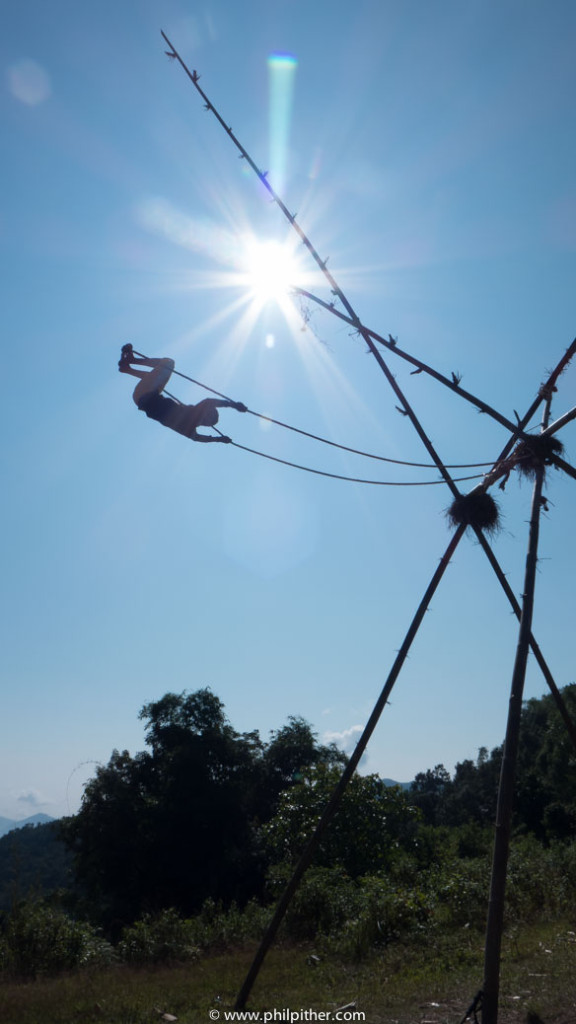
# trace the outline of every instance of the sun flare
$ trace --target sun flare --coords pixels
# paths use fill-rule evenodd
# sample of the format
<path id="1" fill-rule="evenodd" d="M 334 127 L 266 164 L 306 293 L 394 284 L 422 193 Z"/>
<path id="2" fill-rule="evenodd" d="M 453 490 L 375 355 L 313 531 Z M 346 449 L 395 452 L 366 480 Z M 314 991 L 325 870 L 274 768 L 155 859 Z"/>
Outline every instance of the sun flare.
<path id="1" fill-rule="evenodd" d="M 292 248 L 273 240 L 261 241 L 253 239 L 246 246 L 244 268 L 246 283 L 254 300 L 262 306 L 270 302 L 282 303 L 293 288 L 302 284 L 302 271 Z"/>

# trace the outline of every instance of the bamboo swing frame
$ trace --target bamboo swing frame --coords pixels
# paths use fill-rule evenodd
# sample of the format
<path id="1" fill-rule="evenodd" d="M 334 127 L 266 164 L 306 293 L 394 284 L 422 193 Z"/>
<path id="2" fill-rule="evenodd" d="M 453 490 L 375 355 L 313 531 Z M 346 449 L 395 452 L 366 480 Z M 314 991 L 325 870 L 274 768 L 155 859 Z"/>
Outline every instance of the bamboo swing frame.
<path id="1" fill-rule="evenodd" d="M 486 930 L 483 986 L 472 1007 L 481 1009 L 483 1024 L 497 1024 L 498 1014 L 501 946 L 504 917 L 504 904 L 523 691 L 529 650 L 533 653 L 575 747 L 576 730 L 553 676 L 532 633 L 532 627 L 542 494 L 545 471 L 544 462 L 535 469 L 522 604 L 518 602 L 487 539 L 483 528 L 475 522 L 458 524 L 420 602 L 372 712 L 337 785 L 277 905 L 235 1003 L 236 1011 L 244 1009 L 268 950 L 272 944 L 292 898 L 319 845 L 322 836 L 334 816 L 347 785 L 357 767 L 392 692 L 426 612 L 468 525 L 474 532 L 518 620 L 519 627 L 499 788 Z M 415 366 L 417 371 L 427 374 L 509 430 L 508 439 L 491 470 L 469 495 L 486 493 L 495 482 L 506 478 L 516 464 L 514 452 L 519 442 L 528 442 L 535 437 L 525 432 L 538 407 L 545 405 L 539 437 L 550 437 L 576 417 L 576 407 L 550 424 L 551 403 L 559 378 L 576 352 L 576 338 L 542 385 L 525 415 L 514 422 L 460 386 L 458 375 L 449 378 L 401 348 L 389 334 L 388 339 L 364 325 L 313 244 L 269 182 L 199 84 L 199 73 L 190 70 L 166 34 L 162 32 L 168 55 L 180 65 L 202 99 L 206 110 L 212 113 L 283 214 L 326 279 L 334 300 L 329 303 L 305 289 L 294 288 L 294 294 L 313 302 L 350 326 L 365 342 L 406 415 L 455 500 L 465 499 L 382 355 L 380 347 Z M 576 470 L 557 453 L 550 452 L 547 462 L 576 479 Z"/>

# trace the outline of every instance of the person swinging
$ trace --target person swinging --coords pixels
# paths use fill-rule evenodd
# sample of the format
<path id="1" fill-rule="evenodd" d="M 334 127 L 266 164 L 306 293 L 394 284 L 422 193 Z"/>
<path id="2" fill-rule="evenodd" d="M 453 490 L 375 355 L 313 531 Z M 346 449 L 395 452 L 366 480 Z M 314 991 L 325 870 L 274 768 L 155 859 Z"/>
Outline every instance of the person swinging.
<path id="1" fill-rule="evenodd" d="M 167 385 L 175 366 L 174 360 L 170 358 L 148 358 L 135 356 L 131 344 L 127 344 L 122 347 L 122 352 L 119 364 L 119 371 L 140 378 L 134 390 L 133 399 L 139 410 L 144 411 L 147 416 L 192 440 L 207 443 L 214 442 L 231 443 L 231 438 L 224 435 L 212 436 L 197 432 L 198 426 L 213 427 L 219 420 L 218 408 L 230 407 L 240 412 L 246 412 L 247 408 L 243 403 L 209 398 L 203 400 L 196 404 L 182 404 L 161 393 Z M 144 370 L 136 368 L 142 366 L 151 368 Z"/>

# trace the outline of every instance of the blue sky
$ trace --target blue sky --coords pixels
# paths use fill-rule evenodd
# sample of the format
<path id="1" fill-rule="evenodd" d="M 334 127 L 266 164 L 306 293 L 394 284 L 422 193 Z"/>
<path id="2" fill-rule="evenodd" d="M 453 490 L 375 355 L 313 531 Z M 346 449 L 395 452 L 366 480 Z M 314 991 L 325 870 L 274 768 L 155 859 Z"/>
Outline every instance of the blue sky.
<path id="1" fill-rule="evenodd" d="M 260 168 L 273 168 L 282 193 L 364 321 L 446 374 L 460 372 L 465 386 L 511 417 L 528 407 L 541 381 L 573 339 L 576 242 L 575 8 L 571 2 L 364 0 L 351 4 L 289 0 L 186 4 L 179 0 L 112 3 L 25 0 L 10 8 L 0 42 L 2 138 L 0 236 L 4 354 L 1 628 L 3 707 L 0 729 L 0 815 L 22 818 L 39 810 L 57 816 L 77 810 L 84 782 L 113 749 L 143 749 L 140 706 L 170 691 L 212 687 L 238 731 L 259 729 L 264 740 L 293 714 L 311 721 L 320 738 L 349 746 L 368 716 L 426 585 L 449 540 L 446 487 L 380 487 L 341 482 L 286 468 L 227 445 L 195 445 L 138 414 L 131 399 L 132 381 L 116 371 L 121 344 L 175 359 L 179 370 L 255 410 L 346 445 L 398 459 L 429 461 L 366 346 L 341 322 L 315 309 L 305 331 L 297 309 L 251 302 L 240 254 L 248 237 L 285 243 L 290 230 L 175 62 L 164 56 L 163 28 Z M 466 537 L 440 587 L 362 767 L 402 781 L 442 761 L 448 767 L 503 739 L 517 629 L 482 551 Z M 551 472 L 543 527 L 534 630 L 560 686 L 576 679 L 573 639 L 574 482 Z M 390 357 L 390 364 L 442 456 L 449 463 L 490 461 L 506 441 L 505 431 L 436 383 Z M 430 479 L 436 473 L 363 460 L 226 409 L 220 425 L 240 444 L 333 473 L 396 481 Z M 501 498 L 504 527 L 494 547 L 516 593 L 521 594 L 531 488 L 512 478 Z M 576 365 L 563 376 L 553 412 L 557 416 L 574 404 Z M 275 52 L 295 58 L 283 95 L 268 66 Z M 183 401 L 196 402 L 207 393 L 177 377 L 170 388 Z M 546 685 L 530 662 L 526 695 L 541 695 Z M 573 458 L 576 427 L 571 423 L 562 437 Z"/>

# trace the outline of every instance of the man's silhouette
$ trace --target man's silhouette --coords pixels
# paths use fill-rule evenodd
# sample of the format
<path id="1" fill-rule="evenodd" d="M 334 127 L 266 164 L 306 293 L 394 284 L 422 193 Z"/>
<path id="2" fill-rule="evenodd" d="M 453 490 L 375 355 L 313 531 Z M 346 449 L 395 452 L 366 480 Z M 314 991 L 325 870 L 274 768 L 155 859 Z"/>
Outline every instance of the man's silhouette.
<path id="1" fill-rule="evenodd" d="M 147 416 L 195 441 L 207 443 L 212 442 L 230 443 L 231 439 L 225 435 L 213 436 L 197 433 L 197 426 L 211 427 L 219 421 L 218 409 L 226 407 L 233 408 L 240 412 L 246 412 L 247 408 L 243 403 L 209 398 L 194 405 L 182 404 L 162 394 L 174 369 L 174 361 L 169 358 L 148 358 L 135 356 L 131 344 L 123 345 L 119 367 L 120 371 L 140 379 L 133 393 L 133 398 L 139 410 L 144 411 Z M 146 371 L 134 368 L 138 366 L 145 366 L 151 368 Z"/>

